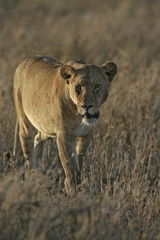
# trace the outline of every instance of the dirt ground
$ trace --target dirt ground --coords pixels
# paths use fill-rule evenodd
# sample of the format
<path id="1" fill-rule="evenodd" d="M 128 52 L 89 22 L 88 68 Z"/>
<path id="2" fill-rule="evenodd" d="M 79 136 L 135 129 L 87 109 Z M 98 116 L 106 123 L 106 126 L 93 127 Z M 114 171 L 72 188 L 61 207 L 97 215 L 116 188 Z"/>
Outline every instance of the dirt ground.
<path id="1" fill-rule="evenodd" d="M 0 240 L 30 240 L 34 239 L 41 240 L 78 240 L 82 239 L 97 240 L 123 240 L 127 239 L 150 240 L 160 240 L 160 206 L 159 195 L 160 183 L 159 178 L 160 158 L 160 33 L 159 0 L 127 0 L 107 0 L 88 0 L 84 1 L 72 0 L 62 1 L 50 0 L 0 0 L 0 153 Z M 37 54 L 48 55 L 62 62 L 72 59 L 82 59 L 89 63 L 98 64 L 111 60 L 117 63 L 118 73 L 113 81 L 108 101 L 103 105 L 99 121 L 95 129 L 94 136 L 83 166 L 83 176 L 81 188 L 73 196 L 67 196 L 64 190 L 64 173 L 59 158 L 55 140 L 47 142 L 44 151 L 43 160 L 38 169 L 38 174 L 35 178 L 34 172 L 24 180 L 23 156 L 19 154 L 17 159 L 12 157 L 14 133 L 16 118 L 13 96 L 13 79 L 16 66 L 27 56 L 32 56 Z"/>

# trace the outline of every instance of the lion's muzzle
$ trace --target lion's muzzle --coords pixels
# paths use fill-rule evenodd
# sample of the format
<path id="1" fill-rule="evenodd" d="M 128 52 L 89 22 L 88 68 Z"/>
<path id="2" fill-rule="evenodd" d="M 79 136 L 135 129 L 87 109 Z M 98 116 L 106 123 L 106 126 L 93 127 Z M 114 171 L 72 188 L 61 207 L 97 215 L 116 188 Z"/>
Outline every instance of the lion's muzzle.
<path id="1" fill-rule="evenodd" d="M 97 113 L 93 114 L 91 114 L 87 112 L 82 115 L 82 118 L 91 119 L 93 118 L 98 119 L 99 115 L 99 110 Z"/>

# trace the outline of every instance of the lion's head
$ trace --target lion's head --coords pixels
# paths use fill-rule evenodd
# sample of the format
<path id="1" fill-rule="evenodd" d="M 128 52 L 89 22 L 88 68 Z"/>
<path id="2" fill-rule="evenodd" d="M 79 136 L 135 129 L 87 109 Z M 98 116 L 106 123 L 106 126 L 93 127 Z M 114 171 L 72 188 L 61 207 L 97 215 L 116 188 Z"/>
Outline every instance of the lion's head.
<path id="1" fill-rule="evenodd" d="M 60 72 L 61 72 L 61 76 L 65 79 L 69 89 L 70 97 L 74 103 L 77 107 L 78 111 L 81 115 L 84 123 L 89 124 L 95 123 L 99 116 L 99 111 L 101 106 L 107 99 L 111 82 L 117 72 L 117 67 L 115 63 L 111 62 L 107 62 L 100 67 L 95 65 L 91 65 L 72 61 L 62 66 Z"/>

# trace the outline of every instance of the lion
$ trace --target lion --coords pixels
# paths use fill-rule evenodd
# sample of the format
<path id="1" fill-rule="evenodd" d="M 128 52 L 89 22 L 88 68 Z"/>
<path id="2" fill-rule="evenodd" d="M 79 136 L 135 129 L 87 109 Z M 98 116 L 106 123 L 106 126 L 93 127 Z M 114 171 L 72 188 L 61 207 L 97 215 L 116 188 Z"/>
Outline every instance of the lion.
<path id="1" fill-rule="evenodd" d="M 17 120 L 15 138 L 19 135 L 24 157 L 29 168 L 37 168 L 37 160 L 42 156 L 43 143 L 50 138 L 56 137 L 57 144 L 61 161 L 66 177 L 65 182 L 65 186 L 68 193 L 75 191 L 76 184 L 81 182 L 81 171 L 85 155 L 93 134 L 94 127 L 100 114 L 100 109 L 102 105 L 107 99 L 111 82 L 117 72 L 117 65 L 113 62 L 107 62 L 101 66 L 86 63 L 82 61 L 69 61 L 63 64 L 50 57 L 44 56 L 29 57 L 22 61 L 16 70 L 14 78 L 14 99 L 17 116 Z M 14 155 L 16 154 L 14 149 Z"/>

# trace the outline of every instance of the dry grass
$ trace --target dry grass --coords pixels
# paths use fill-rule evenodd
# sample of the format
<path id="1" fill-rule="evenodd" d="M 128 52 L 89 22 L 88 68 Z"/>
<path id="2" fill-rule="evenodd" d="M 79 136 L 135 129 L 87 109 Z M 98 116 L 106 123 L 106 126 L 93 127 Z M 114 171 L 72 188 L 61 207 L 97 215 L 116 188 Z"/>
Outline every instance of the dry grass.
<path id="1" fill-rule="evenodd" d="M 160 235 L 159 227 L 160 217 L 159 187 L 160 149 L 160 54 L 159 42 L 160 34 L 159 1 L 139 0 L 120 1 L 116 0 L 98 0 L 75 1 L 27 0 L 0 0 L 0 17 L 1 21 L 0 36 L 0 173 L 0 240 L 36 239 L 41 240 L 47 239 L 57 240 L 84 239 L 99 240 L 104 239 L 115 240 L 119 239 L 160 240 Z M 55 142 L 48 143 L 52 150 L 48 160 L 43 162 L 39 169 L 39 174 L 36 178 L 34 174 L 23 181 L 24 171 L 20 157 L 16 160 L 3 153 L 7 151 L 12 152 L 15 121 L 16 116 L 14 106 L 12 93 L 13 77 L 15 69 L 24 56 L 42 54 L 51 56 L 60 61 L 64 61 L 74 58 L 80 58 L 91 63 L 100 64 L 108 60 L 114 60 L 119 68 L 118 74 L 112 85 L 108 101 L 104 104 L 100 119 L 95 131 L 94 137 L 89 149 L 83 169 L 83 179 L 81 189 L 73 196 L 66 196 L 63 187 L 64 174 L 59 159 Z M 44 158 L 48 155 L 45 149 Z"/>

